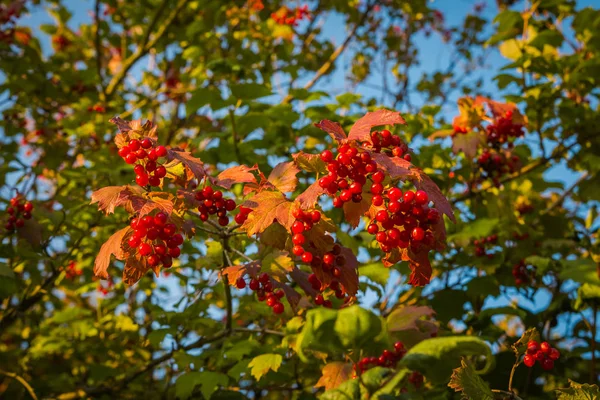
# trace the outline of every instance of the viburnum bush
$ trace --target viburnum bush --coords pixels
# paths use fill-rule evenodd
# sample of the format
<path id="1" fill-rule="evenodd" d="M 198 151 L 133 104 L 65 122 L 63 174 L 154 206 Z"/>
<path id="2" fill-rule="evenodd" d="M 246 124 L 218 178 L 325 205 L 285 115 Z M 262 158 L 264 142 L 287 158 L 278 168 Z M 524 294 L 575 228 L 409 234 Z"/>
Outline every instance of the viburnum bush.
<path id="1" fill-rule="evenodd" d="M 89 2 L 54 0 L 13 0 L 0 3 L 0 399 L 286 399 L 295 400 L 474 399 L 599 399 L 600 227 L 600 165 L 598 68 L 600 11 L 590 0 L 435 2 L 422 0 L 298 1 L 97 0 Z"/>

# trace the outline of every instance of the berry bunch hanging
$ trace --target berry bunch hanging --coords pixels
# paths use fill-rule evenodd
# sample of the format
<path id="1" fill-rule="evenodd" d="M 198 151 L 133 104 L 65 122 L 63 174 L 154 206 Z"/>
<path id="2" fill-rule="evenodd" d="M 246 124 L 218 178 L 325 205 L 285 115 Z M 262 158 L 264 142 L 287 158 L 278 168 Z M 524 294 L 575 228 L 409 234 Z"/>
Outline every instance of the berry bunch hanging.
<path id="1" fill-rule="evenodd" d="M 248 284 L 248 287 L 257 294 L 257 298 L 260 302 L 265 301 L 268 306 L 271 307 L 274 314 L 280 314 L 284 312 L 285 307 L 281 301 L 285 294 L 282 289 L 275 289 L 274 291 L 273 283 L 270 276 L 266 273 L 262 273 L 256 278 L 252 278 Z M 236 287 L 240 290 L 246 288 L 246 282 L 243 276 L 240 276 L 235 283 Z"/>
<path id="2" fill-rule="evenodd" d="M 155 142 L 150 138 L 147 137 L 140 140 L 136 139 L 131 139 L 128 144 L 122 147 L 118 150 L 118 154 L 129 164 L 135 164 L 134 169 L 136 176 L 135 180 L 137 184 L 143 187 L 148 185 L 157 187 L 161 185 L 163 179 L 167 172 L 165 166 L 158 160 L 167 156 L 167 150 L 163 145 L 156 146 Z"/>
<path id="3" fill-rule="evenodd" d="M 32 212 L 34 208 L 33 204 L 31 202 L 27 201 L 21 196 L 16 196 L 10 199 L 10 206 L 5 210 L 8 215 L 7 221 L 5 224 L 5 229 L 9 232 L 13 232 L 16 228 L 20 228 L 24 226 L 26 220 L 32 219 Z"/>
<path id="4" fill-rule="evenodd" d="M 83 275 L 83 270 L 78 268 L 77 269 L 77 265 L 76 261 L 73 260 L 69 262 L 69 263 L 65 269 L 65 275 L 66 279 L 72 280 L 79 276 Z"/>
<path id="5" fill-rule="evenodd" d="M 134 232 L 128 240 L 129 247 L 142 257 L 146 259 L 147 264 L 151 267 L 155 267 L 170 268 L 173 263 L 173 258 L 179 258 L 181 251 L 180 247 L 183 243 L 184 239 L 175 224 L 170 222 L 167 214 L 163 212 L 158 212 L 153 216 L 147 215 L 141 218 L 136 218 L 131 221 L 130 226 Z"/>
<path id="6" fill-rule="evenodd" d="M 529 341 L 527 347 L 527 354 L 523 357 L 523 362 L 527 367 L 532 368 L 537 361 L 541 365 L 544 370 L 548 371 L 554 369 L 554 364 L 560 357 L 560 351 L 553 347 L 547 342 L 542 342 L 541 344 L 536 341 Z"/>
<path id="7" fill-rule="evenodd" d="M 515 139 L 516 138 L 524 136 L 523 124 L 515 123 L 513 120 L 513 110 L 508 110 L 504 115 L 498 117 L 486 127 L 487 133 L 487 140 L 490 145 L 495 146 L 503 144 Z"/>
<path id="8" fill-rule="evenodd" d="M 355 373 L 359 370 L 361 374 L 371 368 L 377 366 L 391 368 L 395 368 L 396 364 L 403 358 L 406 353 L 406 350 L 402 342 L 399 341 L 394 344 L 394 349 L 392 350 L 385 349 L 379 357 L 365 357 L 360 360 L 354 367 Z"/>
<path id="9" fill-rule="evenodd" d="M 304 5 L 293 10 L 285 6 L 281 7 L 278 11 L 272 13 L 271 17 L 277 24 L 282 25 L 296 26 L 298 22 L 304 19 L 310 19 L 311 12 L 308 9 L 308 5 Z"/>
<path id="10" fill-rule="evenodd" d="M 536 266 L 526 265 L 525 260 L 521 260 L 514 265 L 512 270 L 512 274 L 515 280 L 515 284 L 518 286 L 525 285 L 534 285 L 536 276 Z"/>
<path id="11" fill-rule="evenodd" d="M 195 192 L 195 199 L 201 204 L 198 206 L 199 216 L 202 221 L 207 221 L 210 215 L 216 215 L 218 218 L 218 224 L 221 226 L 227 226 L 229 223 L 229 218 L 226 213 L 233 211 L 237 206 L 235 200 L 224 198 L 222 191 L 218 190 L 214 190 L 212 186 L 206 186 L 203 188 Z"/>
<path id="12" fill-rule="evenodd" d="M 472 242 L 475 247 L 475 252 L 476 256 L 481 257 L 487 256 L 489 258 L 493 257 L 493 253 L 489 253 L 486 247 L 494 247 L 498 242 L 498 234 L 493 234 L 486 237 L 480 239 L 476 239 Z"/>

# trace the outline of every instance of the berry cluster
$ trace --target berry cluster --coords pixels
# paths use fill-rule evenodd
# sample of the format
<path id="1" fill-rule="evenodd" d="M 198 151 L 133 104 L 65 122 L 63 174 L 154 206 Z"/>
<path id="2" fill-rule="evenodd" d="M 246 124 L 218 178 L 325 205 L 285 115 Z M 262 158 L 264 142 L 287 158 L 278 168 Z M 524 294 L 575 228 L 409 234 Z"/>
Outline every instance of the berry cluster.
<path id="1" fill-rule="evenodd" d="M 515 284 L 518 286 L 524 285 L 528 285 L 534 283 L 536 274 L 536 267 L 527 265 L 524 260 L 520 260 L 520 262 L 514 265 L 512 270 L 512 274 L 515 280 Z"/>
<path id="2" fill-rule="evenodd" d="M 383 153 L 391 157 L 395 157 L 402 158 L 406 161 L 410 162 L 412 158 L 408 151 L 408 146 L 404 143 L 398 135 L 394 135 L 388 130 L 384 130 L 380 131 L 375 131 L 371 133 L 372 150 L 377 153 Z"/>
<path id="3" fill-rule="evenodd" d="M 321 213 L 317 210 L 306 212 L 299 208 L 298 208 L 293 211 L 293 215 L 296 220 L 294 222 L 291 229 L 293 234 L 292 241 L 294 245 L 292 252 L 295 255 L 301 258 L 304 263 L 309 264 L 313 261 L 314 257 L 312 253 L 303 247 L 305 243 L 306 239 L 303 233 L 311 230 L 314 224 L 319 222 L 321 218 Z"/>
<path id="4" fill-rule="evenodd" d="M 502 144 L 508 142 L 512 138 L 516 138 L 524 136 L 523 125 L 513 123 L 513 111 L 511 109 L 505 113 L 505 116 L 498 117 L 495 122 L 487 126 L 487 139 L 489 144 L 494 145 Z"/>
<path id="5" fill-rule="evenodd" d="M 539 362 L 543 369 L 547 371 L 554 369 L 554 362 L 560 358 L 560 353 L 557 349 L 552 347 L 548 342 L 543 342 L 540 344 L 536 341 L 529 341 L 527 347 L 527 353 L 524 357 L 523 362 L 527 367 L 532 368 L 536 362 Z"/>
<path id="6" fill-rule="evenodd" d="M 77 268 L 76 262 L 73 260 L 74 261 L 70 261 L 66 268 L 66 272 L 65 275 L 66 279 L 72 280 L 77 277 L 82 275 L 84 270 Z"/>
<path id="7" fill-rule="evenodd" d="M 16 228 L 20 228 L 24 226 L 26 220 L 31 219 L 32 215 L 31 213 L 34 207 L 32 203 L 24 200 L 21 196 L 15 196 L 10 201 L 10 206 L 6 210 L 6 212 L 9 216 L 5 225 L 5 229 L 9 232 L 13 232 Z"/>
<path id="8" fill-rule="evenodd" d="M 265 301 L 268 306 L 272 308 L 273 313 L 280 314 L 284 312 L 284 306 L 281 300 L 285 294 L 282 289 L 274 289 L 270 276 L 266 273 L 261 273 L 258 278 L 252 278 L 248 284 L 249 288 L 253 291 L 257 293 L 257 297 L 260 302 Z M 246 286 L 246 282 L 242 276 L 236 280 L 236 287 L 243 290 Z"/>
<path id="9" fill-rule="evenodd" d="M 517 170 L 520 159 L 516 154 L 511 156 L 502 152 L 491 149 L 485 149 L 477 160 L 478 165 L 482 173 L 481 181 L 486 178 L 491 178 L 496 186 L 500 185 L 499 179 L 506 174 L 513 173 Z"/>
<path id="10" fill-rule="evenodd" d="M 167 149 L 163 146 L 155 146 L 155 143 L 149 138 L 145 138 L 141 140 L 135 139 L 130 140 L 129 144 L 124 146 L 119 149 L 118 154 L 129 164 L 135 164 L 134 171 L 136 175 L 136 183 L 141 186 L 160 186 L 162 178 L 166 176 L 166 169 L 161 163 L 157 163 L 157 159 L 167 156 Z"/>
<path id="11" fill-rule="evenodd" d="M 308 5 L 302 5 L 304 6 L 298 7 L 294 10 L 292 10 L 285 6 L 282 7 L 277 11 L 271 14 L 271 18 L 279 25 L 285 25 L 296 26 L 298 21 L 305 19 L 310 19 L 310 12 L 308 9 Z"/>
<path id="12" fill-rule="evenodd" d="M 176 225 L 168 222 L 168 214 L 159 212 L 153 216 L 147 215 L 141 218 L 133 219 L 130 224 L 131 228 L 134 230 L 133 234 L 128 240 L 128 244 L 131 249 L 136 250 L 141 256 L 146 258 L 146 262 L 151 267 L 157 267 L 170 268 L 173 262 L 173 258 L 179 258 L 181 251 L 180 246 L 184 240 L 183 236 L 179 233 Z"/>
<path id="13" fill-rule="evenodd" d="M 385 349 L 379 357 L 365 357 L 360 360 L 354 367 L 354 371 L 360 370 L 361 375 L 367 370 L 373 367 L 377 366 L 390 368 L 394 368 L 399 361 L 403 358 L 406 353 L 406 350 L 403 343 L 399 341 L 394 344 L 394 350 Z"/>
<path id="14" fill-rule="evenodd" d="M 494 257 L 492 253 L 487 253 L 486 248 L 487 245 L 492 245 L 492 247 L 496 245 L 498 241 L 498 234 L 493 234 L 481 239 L 477 239 L 473 241 L 475 248 L 475 252 L 476 256 L 481 257 L 488 256 L 486 257 L 490 258 Z"/>
<path id="15" fill-rule="evenodd" d="M 423 385 L 424 380 L 424 376 L 422 374 L 417 371 L 413 371 L 409 376 L 408 379 L 409 383 L 411 383 L 414 387 L 418 389 L 419 388 Z"/>
<path id="16" fill-rule="evenodd" d="M 237 206 L 235 200 L 224 198 L 223 193 L 219 190 L 215 190 L 209 186 L 205 186 L 204 188 L 195 192 L 195 199 L 201 203 L 197 210 L 200 212 L 199 216 L 202 221 L 207 221 L 210 215 L 217 215 L 218 219 L 218 224 L 221 226 L 227 226 L 229 223 L 229 218 L 226 213 L 233 211 Z"/>

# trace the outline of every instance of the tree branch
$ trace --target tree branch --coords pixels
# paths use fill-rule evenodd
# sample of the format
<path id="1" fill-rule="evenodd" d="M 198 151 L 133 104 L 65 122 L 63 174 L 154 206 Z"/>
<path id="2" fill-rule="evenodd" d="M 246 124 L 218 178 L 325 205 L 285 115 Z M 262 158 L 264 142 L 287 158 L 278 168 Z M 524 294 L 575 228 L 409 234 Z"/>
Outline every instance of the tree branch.
<path id="1" fill-rule="evenodd" d="M 38 399 L 34 391 L 30 385 L 21 377 L 15 373 L 5 371 L 0 369 L 0 374 L 16 380 L 25 388 L 33 400 L 37 400 Z"/>
<path id="2" fill-rule="evenodd" d="M 151 40 L 150 37 L 154 28 L 157 24 L 159 19 L 162 15 L 166 7 L 172 1 L 164 0 L 156 12 L 150 24 L 142 42 L 135 52 L 123 62 L 122 68 L 110 81 L 106 89 L 106 97 L 111 96 L 124 79 L 129 71 L 137 61 L 149 52 L 164 35 L 181 10 L 189 0 L 179 0 L 175 8 L 174 8 Z"/>
<path id="3" fill-rule="evenodd" d="M 589 171 L 585 171 L 572 185 L 565 190 L 559 198 L 552 203 L 544 210 L 539 214 L 544 215 L 548 213 L 554 209 L 562 204 L 566 198 L 568 196 L 584 181 L 590 176 Z"/>

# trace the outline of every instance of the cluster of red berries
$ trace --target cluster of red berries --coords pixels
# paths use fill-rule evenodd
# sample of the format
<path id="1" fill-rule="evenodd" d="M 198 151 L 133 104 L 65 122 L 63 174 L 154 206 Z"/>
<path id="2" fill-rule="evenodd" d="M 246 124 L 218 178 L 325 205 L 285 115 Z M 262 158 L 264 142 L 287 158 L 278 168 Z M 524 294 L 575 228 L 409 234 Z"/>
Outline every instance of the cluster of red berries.
<path id="1" fill-rule="evenodd" d="M 6 212 L 9 216 L 5 225 L 5 229 L 9 232 L 13 232 L 16 228 L 20 228 L 24 226 L 26 220 L 31 219 L 32 215 L 31 213 L 34 207 L 32 203 L 28 201 L 25 201 L 21 196 L 17 196 L 10 199 L 10 206 L 6 210 Z"/>
<path id="2" fill-rule="evenodd" d="M 515 264 L 512 270 L 512 274 L 515 280 L 515 284 L 518 286 L 523 285 L 528 285 L 533 283 L 535 279 L 536 273 L 536 267 L 527 265 L 524 260 L 520 260 L 519 263 Z"/>
<path id="3" fill-rule="evenodd" d="M 319 222 L 321 218 L 321 213 L 317 210 L 306 212 L 299 208 L 298 208 L 293 211 L 294 218 L 296 219 L 292 225 L 291 230 L 293 235 L 292 240 L 294 246 L 292 250 L 293 254 L 301 258 L 304 263 L 311 264 L 314 258 L 313 253 L 305 249 L 304 246 L 306 239 L 303 233 L 311 230 L 314 224 Z"/>
<path id="4" fill-rule="evenodd" d="M 97 286 L 97 290 L 101 295 L 105 296 L 109 293 L 110 289 L 114 286 L 114 283 L 111 276 L 107 282 L 106 280 L 106 286 L 103 285 L 102 282 L 99 282 Z"/>
<path id="5" fill-rule="evenodd" d="M 77 277 L 82 275 L 83 274 L 83 270 L 78 268 L 77 267 L 76 261 L 72 260 L 73 261 L 70 261 L 66 268 L 66 272 L 65 275 L 66 279 L 72 280 Z"/>
<path id="6" fill-rule="evenodd" d="M 273 313 L 280 314 L 284 312 L 284 306 L 281 300 L 285 295 L 282 289 L 274 289 L 270 276 L 266 273 L 261 273 L 258 278 L 252 278 L 248 284 L 249 288 L 253 291 L 257 293 L 257 297 L 260 302 L 265 301 L 268 306 L 272 308 Z M 236 281 L 236 287 L 243 290 L 246 286 L 246 282 L 243 277 L 239 277 Z"/>
<path id="7" fill-rule="evenodd" d="M 394 350 L 385 349 L 379 357 L 365 357 L 360 360 L 354 367 L 354 371 L 360 370 L 360 373 L 363 373 L 367 370 L 373 367 L 377 366 L 390 368 L 394 368 L 399 361 L 403 358 L 406 353 L 406 350 L 402 342 L 399 341 L 394 344 Z"/>
<path id="8" fill-rule="evenodd" d="M 296 26 L 298 21 L 305 19 L 310 19 L 310 12 L 308 9 L 308 5 L 304 5 L 293 10 L 285 6 L 282 7 L 277 11 L 271 14 L 271 17 L 277 24 L 284 25 Z"/>
<path id="9" fill-rule="evenodd" d="M 371 140 L 372 146 L 370 146 L 375 153 L 383 153 L 391 157 L 395 157 L 402 158 L 406 161 L 410 162 L 413 159 L 408 151 L 408 147 L 401 139 L 398 135 L 394 135 L 388 130 L 384 130 L 380 131 L 375 131 L 371 133 Z"/>
<path id="10" fill-rule="evenodd" d="M 411 383 L 414 387 L 418 389 L 422 386 L 424 381 L 424 377 L 421 373 L 417 371 L 413 371 L 409 376 L 408 379 L 409 383 Z"/>
<path id="11" fill-rule="evenodd" d="M 554 369 L 554 362 L 560 358 L 560 351 L 553 347 L 547 342 L 543 342 L 540 344 L 536 341 L 529 341 L 527 347 L 527 353 L 524 357 L 523 361 L 526 366 L 530 368 L 534 366 L 536 362 L 539 362 L 543 369 L 547 371 Z"/>
<path id="12" fill-rule="evenodd" d="M 379 206 L 384 205 L 385 209 L 379 210 L 374 219 L 367 227 L 367 231 L 374 236 L 382 251 L 389 253 L 395 248 L 405 249 L 409 247 L 414 250 L 422 248 L 431 248 L 434 243 L 434 237 L 432 229 L 432 225 L 438 222 L 440 217 L 439 212 L 434 208 L 428 208 L 429 200 L 427 193 L 423 191 L 407 191 L 403 193 L 401 189 L 394 187 L 384 192 L 381 183 L 382 178 L 378 177 L 379 172 L 373 175 L 374 182 L 370 191 L 377 193 L 383 193 L 373 196 L 373 205 Z"/>
<path id="13" fill-rule="evenodd" d="M 459 124 L 459 123 L 454 122 L 453 125 L 453 131 L 452 136 L 454 136 L 458 134 L 467 134 L 469 131 L 467 127 Z"/>
<path id="14" fill-rule="evenodd" d="M 202 221 L 207 221 L 210 215 L 217 215 L 218 219 L 218 224 L 221 226 L 227 226 L 229 223 L 229 218 L 226 213 L 233 211 L 237 206 L 235 200 L 224 198 L 223 193 L 219 190 L 214 190 L 211 186 L 206 186 L 202 189 L 195 192 L 195 199 L 201 203 L 198 207 L 198 211 L 200 212 L 199 216 Z"/>
<path id="15" fill-rule="evenodd" d="M 517 169 L 520 159 L 516 154 L 511 156 L 502 152 L 489 149 L 485 149 L 477 160 L 478 165 L 482 172 L 482 179 L 491 178 L 496 186 L 499 186 L 499 178 L 508 173 L 514 173 Z"/>
<path id="16" fill-rule="evenodd" d="M 494 145 L 500 145 L 507 142 L 512 138 L 522 137 L 524 133 L 522 124 L 513 124 L 513 111 L 510 110 L 506 112 L 505 116 L 497 118 L 495 122 L 487 126 L 487 139 L 489 144 Z"/>
<path id="17" fill-rule="evenodd" d="M 90 112 L 105 113 L 106 111 L 105 107 L 101 105 L 95 105 L 87 108 L 87 111 Z"/>
<path id="18" fill-rule="evenodd" d="M 493 258 L 493 253 L 487 253 L 486 249 L 486 245 L 490 245 L 495 246 L 498 241 L 498 234 L 493 234 L 481 239 L 477 239 L 473 241 L 475 248 L 475 252 L 476 256 L 481 257 L 488 256 L 488 258 Z"/>
<path id="19" fill-rule="evenodd" d="M 173 263 L 173 258 L 179 258 L 181 251 L 180 247 L 184 240 L 183 236 L 179 233 L 176 225 L 168 222 L 168 215 L 163 212 L 158 212 L 153 216 L 147 215 L 141 218 L 136 218 L 131 221 L 130 226 L 134 231 L 132 236 L 128 240 L 128 244 L 131 249 L 136 250 L 141 256 L 146 258 L 147 264 L 151 267 L 157 267 L 170 268 Z"/>
<path id="20" fill-rule="evenodd" d="M 262 0 L 248 0 L 248 6 L 251 10 L 256 11 L 260 11 L 264 9 L 264 5 Z"/>
<path id="21" fill-rule="evenodd" d="M 157 159 L 167 156 L 167 149 L 163 146 L 155 146 L 155 143 L 149 138 L 145 138 L 141 140 L 135 139 L 130 140 L 129 144 L 124 146 L 119 149 L 118 154 L 129 164 L 135 164 L 134 171 L 136 175 L 136 183 L 143 187 L 148 185 L 153 186 L 160 186 L 162 178 L 166 176 L 166 169 L 161 163 L 157 163 Z"/>

